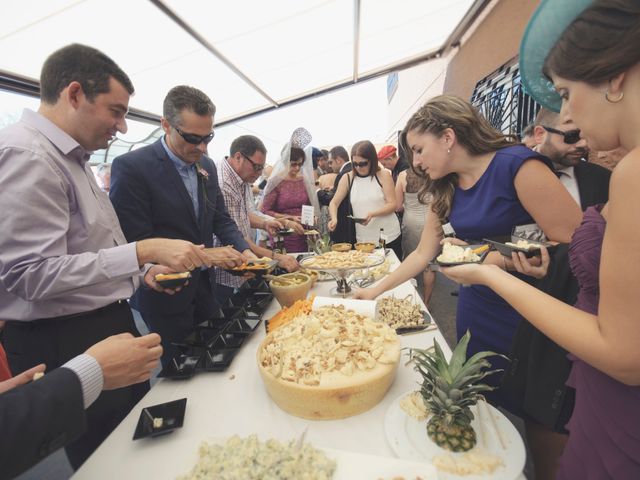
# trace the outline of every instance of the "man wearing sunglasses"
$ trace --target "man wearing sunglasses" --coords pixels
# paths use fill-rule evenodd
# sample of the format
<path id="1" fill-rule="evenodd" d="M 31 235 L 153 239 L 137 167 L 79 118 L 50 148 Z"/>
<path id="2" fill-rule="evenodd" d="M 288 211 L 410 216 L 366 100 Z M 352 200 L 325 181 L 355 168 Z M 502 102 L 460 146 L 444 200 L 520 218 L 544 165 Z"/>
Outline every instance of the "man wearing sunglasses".
<path id="1" fill-rule="evenodd" d="M 565 444 L 567 437 L 564 427 L 573 409 L 573 390 L 565 386 L 571 366 L 565 350 L 550 340 L 528 322 L 521 322 L 514 337 L 511 355 L 511 368 L 505 373 L 503 388 L 511 392 L 514 398 L 520 397 L 527 416 L 525 421 L 527 434 L 537 471 L 550 472 L 555 471 L 555 464 Z M 549 158 L 560 180 L 583 210 L 590 206 L 607 202 L 610 171 L 600 166 L 586 162 L 589 152 L 587 143 L 573 121 L 543 107 L 538 113 L 533 130 L 534 149 Z M 541 290 L 570 305 L 575 303 L 578 285 L 570 270 L 568 255 L 568 245 L 559 245 L 552 254 L 547 274 L 535 285 Z"/>
<path id="2" fill-rule="evenodd" d="M 190 86 L 177 86 L 170 90 L 163 103 L 163 116 L 161 123 L 165 135 L 153 144 L 120 156 L 113 161 L 110 196 L 126 237 L 131 241 L 157 236 L 182 239 L 212 248 L 214 233 L 226 246 L 207 251 L 214 266 L 229 268 L 239 265 L 254 256 L 234 221 L 228 213 L 219 184 L 215 165 L 207 156 L 207 145 L 212 141 L 215 107 L 206 94 Z M 149 289 L 139 289 L 132 299 L 132 305 L 139 310 L 150 330 L 161 334 L 164 351 L 162 362 L 165 366 L 179 352 L 173 342 L 181 342 L 192 330 L 195 325 L 211 318 L 216 310 L 214 298 L 215 283 L 214 270 L 192 266 L 190 283 L 172 297 L 164 297 Z"/>
<path id="3" fill-rule="evenodd" d="M 277 260 L 280 266 L 290 272 L 300 268 L 293 256 L 279 254 L 274 254 L 271 250 L 258 246 L 251 238 L 251 228 L 264 230 L 273 236 L 278 229 L 283 229 L 284 225 L 272 217 L 261 212 L 255 206 L 251 189 L 251 185 L 259 178 L 266 166 L 266 148 L 260 139 L 252 135 L 244 135 L 235 139 L 231 144 L 229 156 L 216 162 L 218 178 L 229 213 L 238 226 L 253 253 L 259 257 L 272 257 Z M 226 301 L 233 293 L 236 288 L 243 284 L 245 280 L 241 277 L 232 275 L 220 268 L 216 268 L 216 298 L 219 304 L 224 305 Z M 223 245 L 217 236 L 214 240 L 214 245 Z"/>
<path id="4" fill-rule="evenodd" d="M 583 210 L 588 206 L 598 203 L 605 202 L 608 197 L 608 185 L 611 172 L 603 167 L 587 162 L 589 151 L 586 140 L 581 137 L 580 131 L 571 119 L 561 119 L 560 115 L 542 107 L 536 118 L 533 134 L 536 145 L 534 149 L 550 159 L 558 176 L 576 202 L 580 205 Z"/>

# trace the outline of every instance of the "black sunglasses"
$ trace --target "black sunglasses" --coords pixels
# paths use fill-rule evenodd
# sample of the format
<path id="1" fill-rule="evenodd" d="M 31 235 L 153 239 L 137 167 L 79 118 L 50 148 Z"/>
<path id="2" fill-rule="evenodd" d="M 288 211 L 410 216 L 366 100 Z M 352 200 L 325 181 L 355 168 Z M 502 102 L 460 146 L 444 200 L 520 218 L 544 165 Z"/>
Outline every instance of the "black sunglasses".
<path id="1" fill-rule="evenodd" d="M 548 132 L 557 134 L 563 136 L 564 143 L 569 144 L 575 144 L 581 140 L 580 133 L 581 133 L 579 129 L 570 130 L 566 132 L 549 127 L 545 126 L 541 126 Z"/>
<path id="2" fill-rule="evenodd" d="M 361 168 L 369 165 L 369 162 L 367 161 L 363 161 L 365 162 L 352 162 L 355 167 L 361 167 Z"/>
<path id="3" fill-rule="evenodd" d="M 186 142 L 194 145 L 198 145 L 202 143 L 206 145 L 209 144 L 214 137 L 215 133 L 213 131 L 207 135 L 201 136 L 189 133 L 183 132 L 175 126 L 173 127 Z"/>
<path id="4" fill-rule="evenodd" d="M 264 170 L 265 166 L 264 164 L 258 164 L 251 159 L 251 158 L 242 152 L 238 152 L 252 165 L 254 171 L 257 173 L 257 172 L 261 172 Z"/>

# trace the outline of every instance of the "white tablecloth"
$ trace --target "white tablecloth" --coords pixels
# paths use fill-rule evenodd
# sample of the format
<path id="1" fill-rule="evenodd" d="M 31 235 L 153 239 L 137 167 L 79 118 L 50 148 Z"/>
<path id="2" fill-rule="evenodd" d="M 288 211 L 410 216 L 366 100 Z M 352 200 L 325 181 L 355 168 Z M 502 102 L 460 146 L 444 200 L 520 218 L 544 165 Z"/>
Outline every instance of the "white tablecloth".
<path id="1" fill-rule="evenodd" d="M 384 419 L 388 407 L 397 397 L 417 387 L 418 375 L 410 366 L 406 366 L 406 356 L 402 357 L 395 381 L 382 402 L 368 412 L 346 419 L 327 421 L 311 421 L 292 416 L 279 409 L 266 393 L 257 368 L 256 349 L 266 334 L 262 323 L 251 338 L 245 343 L 227 371 L 220 373 L 201 373 L 188 380 L 160 380 L 79 470 L 73 478 L 94 480 L 157 479 L 172 479 L 189 471 L 196 462 L 198 446 L 203 440 L 223 440 L 234 434 L 245 436 L 256 433 L 263 440 L 274 438 L 286 441 L 298 438 L 307 427 L 306 441 L 317 446 L 379 456 L 395 457 L 385 438 Z M 133 441 L 132 437 L 142 408 L 184 397 L 188 398 L 183 428 L 161 437 Z M 445 353 L 451 354 L 439 330 L 400 337 L 403 347 L 429 347 L 435 336 Z M 327 296 L 336 282 L 317 282 L 311 293 Z M 392 291 L 399 298 L 416 291 L 407 281 Z M 275 299 L 263 317 L 268 319 L 280 309 Z"/>

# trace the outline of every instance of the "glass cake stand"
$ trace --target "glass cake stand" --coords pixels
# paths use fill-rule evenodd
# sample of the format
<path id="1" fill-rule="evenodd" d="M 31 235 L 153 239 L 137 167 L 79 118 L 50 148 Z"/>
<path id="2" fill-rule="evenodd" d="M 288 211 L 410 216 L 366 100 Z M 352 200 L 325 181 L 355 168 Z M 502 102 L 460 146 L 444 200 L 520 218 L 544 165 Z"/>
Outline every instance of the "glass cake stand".
<path id="1" fill-rule="evenodd" d="M 306 258 L 300 261 L 300 266 L 306 269 L 325 273 L 331 276 L 336 280 L 337 286 L 331 289 L 331 295 L 340 296 L 344 298 L 348 296 L 352 291 L 349 279 L 350 274 L 357 270 L 361 270 L 376 267 L 384 263 L 386 257 L 376 254 L 369 254 L 367 257 L 367 265 L 363 266 L 349 266 L 336 268 L 320 267 L 313 264 L 314 255 Z"/>

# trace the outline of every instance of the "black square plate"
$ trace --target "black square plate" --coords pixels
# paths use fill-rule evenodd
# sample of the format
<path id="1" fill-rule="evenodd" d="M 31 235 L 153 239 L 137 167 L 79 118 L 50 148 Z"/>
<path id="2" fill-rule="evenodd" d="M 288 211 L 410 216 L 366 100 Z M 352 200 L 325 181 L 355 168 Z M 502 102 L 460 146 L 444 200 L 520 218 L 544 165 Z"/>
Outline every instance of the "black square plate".
<path id="1" fill-rule="evenodd" d="M 211 346 L 212 349 L 239 348 L 244 342 L 249 334 L 246 332 L 242 332 L 226 331 L 221 334 L 218 337 Z"/>
<path id="2" fill-rule="evenodd" d="M 218 372 L 226 370 L 239 350 L 240 349 L 234 348 L 226 349 L 225 347 L 220 349 L 213 349 L 205 353 L 199 370 L 210 372 Z"/>
<path id="3" fill-rule="evenodd" d="M 186 379 L 191 377 L 195 374 L 197 366 L 201 359 L 201 355 L 179 354 L 172 358 L 170 362 L 158 375 L 158 377 L 176 379 Z"/>
<path id="4" fill-rule="evenodd" d="M 221 309 L 223 317 L 224 320 L 228 321 L 230 320 L 244 315 L 244 311 L 241 307 L 237 307 L 235 306 L 233 307 L 224 307 Z"/>
<path id="5" fill-rule="evenodd" d="M 253 278 L 246 281 L 240 288 L 241 292 L 249 291 L 260 292 L 271 292 L 268 283 L 264 279 L 260 278 Z"/>
<path id="6" fill-rule="evenodd" d="M 250 333 L 254 331 L 259 325 L 262 319 L 250 318 L 238 318 L 231 322 L 224 332 L 231 333 Z"/>
<path id="7" fill-rule="evenodd" d="M 174 429 L 183 427 L 187 398 L 183 398 L 178 400 L 143 408 L 141 413 L 134 433 L 133 440 L 148 437 L 153 437 L 171 433 Z M 162 426 L 154 427 L 154 419 L 162 419 Z"/>
<path id="8" fill-rule="evenodd" d="M 185 285 L 192 277 L 190 272 L 182 272 L 182 274 L 187 273 L 187 275 L 183 277 L 179 278 L 175 278 L 162 280 L 155 280 L 161 287 L 171 289 L 181 287 Z"/>
<path id="9" fill-rule="evenodd" d="M 208 326 L 197 325 L 192 333 L 184 339 L 184 343 L 188 345 L 203 346 L 207 346 L 211 344 L 219 335 L 223 329 L 221 326 Z"/>
<path id="10" fill-rule="evenodd" d="M 489 252 L 491 248 L 488 248 L 478 256 L 480 257 L 478 261 L 470 262 L 455 262 L 449 263 L 437 261 L 437 257 L 443 252 L 441 250 L 430 263 L 431 270 L 434 271 L 439 269 L 439 267 L 449 267 L 468 264 L 478 263 L 482 263 Z M 484 245 L 482 244 L 473 244 L 471 245 L 465 245 L 464 248 L 468 248 L 475 249 Z"/>
<path id="11" fill-rule="evenodd" d="M 241 299 L 243 299 L 244 303 L 243 305 L 245 310 L 259 310 L 263 311 L 267 309 L 270 303 L 273 299 L 273 294 L 269 292 L 252 292 L 249 294 L 245 294 L 241 291 L 239 294 Z"/>
<path id="12" fill-rule="evenodd" d="M 483 241 L 488 243 L 502 255 L 510 259 L 512 252 L 520 252 L 524 254 L 526 258 L 529 258 L 542 255 L 539 247 L 527 249 L 520 248 L 511 245 L 507 245 L 506 242 L 516 243 L 517 241 L 522 239 L 510 236 L 501 236 L 499 237 L 495 237 L 483 239 Z M 552 250 L 558 245 L 547 242 L 539 242 L 527 240 L 529 243 L 533 244 L 544 245 L 548 250 Z"/>
<path id="13" fill-rule="evenodd" d="M 355 223 L 362 224 L 366 221 L 366 218 L 362 218 L 354 217 L 351 215 L 347 215 L 347 217 Z"/>
<path id="14" fill-rule="evenodd" d="M 277 266 L 278 262 L 273 259 L 267 262 L 253 262 L 249 261 L 248 264 L 256 264 L 257 268 L 226 269 L 223 269 L 232 275 L 241 276 L 247 276 L 252 278 L 254 277 L 259 278 L 263 275 L 272 272 L 275 267 Z"/>

